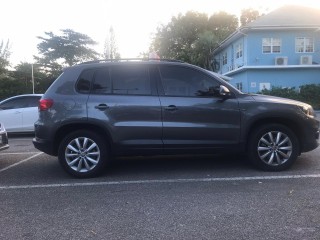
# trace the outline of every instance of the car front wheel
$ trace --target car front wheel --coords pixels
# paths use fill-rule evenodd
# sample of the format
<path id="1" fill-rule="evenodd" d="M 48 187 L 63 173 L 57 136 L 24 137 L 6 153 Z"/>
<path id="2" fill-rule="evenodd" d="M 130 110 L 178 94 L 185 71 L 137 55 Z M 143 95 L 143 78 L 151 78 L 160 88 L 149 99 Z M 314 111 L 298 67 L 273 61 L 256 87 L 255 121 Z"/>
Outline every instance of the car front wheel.
<path id="1" fill-rule="evenodd" d="M 107 162 L 108 155 L 107 152 L 107 145 L 100 135 L 96 134 L 96 133 L 84 130 L 81 130 L 71 133 L 64 138 L 60 145 L 58 155 L 59 161 L 62 166 L 67 172 L 73 176 L 77 177 L 82 178 L 94 177 L 100 174 L 104 169 Z"/>
<path id="2" fill-rule="evenodd" d="M 283 125 L 279 124 L 270 124 L 261 126 L 254 130 L 250 137 L 248 148 L 248 154 L 252 163 L 258 167 L 264 170 L 275 171 L 279 171 L 287 169 L 292 165 L 297 158 L 299 154 L 299 145 L 298 140 L 296 136 L 291 129 Z"/>

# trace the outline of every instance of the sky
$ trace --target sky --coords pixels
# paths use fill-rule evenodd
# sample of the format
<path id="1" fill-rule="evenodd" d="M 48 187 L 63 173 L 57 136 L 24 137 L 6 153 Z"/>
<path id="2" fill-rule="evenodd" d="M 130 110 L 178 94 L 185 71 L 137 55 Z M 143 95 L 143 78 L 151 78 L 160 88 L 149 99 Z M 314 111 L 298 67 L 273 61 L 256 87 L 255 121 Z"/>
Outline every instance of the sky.
<path id="1" fill-rule="evenodd" d="M 242 9 L 251 8 L 258 10 L 262 13 L 267 13 L 275 9 L 284 5 L 291 4 L 312 7 L 320 9 L 320 0 L 314 0 L 240 0 L 156 0 L 54 0 L 1 0 L 0 29 L 0 41 L 4 40 L 5 44 L 9 39 L 11 53 L 10 60 L 12 67 L 22 62 L 33 62 L 33 55 L 38 55 L 37 45 L 40 41 L 36 36 L 45 36 L 44 32 L 52 32 L 59 36 L 61 29 L 70 29 L 87 35 L 99 44 L 93 48 L 99 53 L 103 52 L 105 39 L 107 38 L 110 27 L 114 29 L 117 46 L 122 58 L 131 58 L 138 57 L 139 53 L 147 51 L 158 26 L 168 24 L 172 17 L 184 14 L 188 11 L 194 11 L 208 14 L 208 16 L 220 11 L 224 11 L 239 16 Z"/>

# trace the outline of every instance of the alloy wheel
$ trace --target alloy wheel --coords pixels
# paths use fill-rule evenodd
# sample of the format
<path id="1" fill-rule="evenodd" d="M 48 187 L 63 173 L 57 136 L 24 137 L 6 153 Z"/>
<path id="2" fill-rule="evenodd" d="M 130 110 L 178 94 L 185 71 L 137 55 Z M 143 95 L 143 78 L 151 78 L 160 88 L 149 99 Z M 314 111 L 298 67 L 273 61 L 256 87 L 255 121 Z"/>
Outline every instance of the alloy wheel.
<path id="1" fill-rule="evenodd" d="M 265 163 L 268 165 L 273 166 L 278 166 L 283 164 L 287 162 L 292 154 L 293 146 L 292 142 L 288 136 L 288 135 L 282 132 L 278 131 L 270 131 L 263 135 L 259 140 L 257 149 L 259 158 Z"/>
<path id="2" fill-rule="evenodd" d="M 92 139 L 85 137 L 78 137 L 69 142 L 70 143 L 66 146 L 65 153 L 65 158 L 68 165 L 71 169 L 77 172 L 84 173 L 88 172 L 95 168 L 99 162 L 101 154 L 98 145 Z"/>

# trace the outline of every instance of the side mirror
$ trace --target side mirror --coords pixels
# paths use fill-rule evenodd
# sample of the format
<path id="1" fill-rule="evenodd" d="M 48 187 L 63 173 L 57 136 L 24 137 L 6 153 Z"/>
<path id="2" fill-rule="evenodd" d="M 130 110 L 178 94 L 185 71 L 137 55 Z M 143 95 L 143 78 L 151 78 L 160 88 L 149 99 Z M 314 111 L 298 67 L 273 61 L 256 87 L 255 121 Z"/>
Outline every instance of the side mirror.
<path id="1" fill-rule="evenodd" d="M 228 88 L 222 85 L 220 85 L 219 90 L 220 97 L 221 96 L 226 97 L 231 95 L 231 94 Z"/>

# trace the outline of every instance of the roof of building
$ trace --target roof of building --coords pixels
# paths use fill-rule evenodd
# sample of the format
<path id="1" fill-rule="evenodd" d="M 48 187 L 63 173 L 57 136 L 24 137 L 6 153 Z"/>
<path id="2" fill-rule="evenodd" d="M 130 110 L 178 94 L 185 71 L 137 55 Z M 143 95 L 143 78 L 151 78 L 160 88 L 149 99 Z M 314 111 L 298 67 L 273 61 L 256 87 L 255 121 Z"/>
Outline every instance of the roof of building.
<path id="1" fill-rule="evenodd" d="M 244 28 L 250 27 L 281 26 L 281 27 L 290 26 L 299 27 L 316 26 L 320 27 L 320 9 L 317 9 L 308 7 L 300 6 L 286 5 L 275 10 L 271 12 L 244 26 Z"/>
<path id="2" fill-rule="evenodd" d="M 220 44 L 214 51 L 215 52 L 219 51 L 231 42 L 238 38 L 244 34 L 246 34 L 250 31 L 255 30 L 261 30 L 292 29 L 302 29 L 311 28 L 320 30 L 320 9 L 313 8 L 302 6 L 286 5 L 275 10 L 242 27 L 238 28 L 235 32 L 230 35 L 223 41 Z"/>

